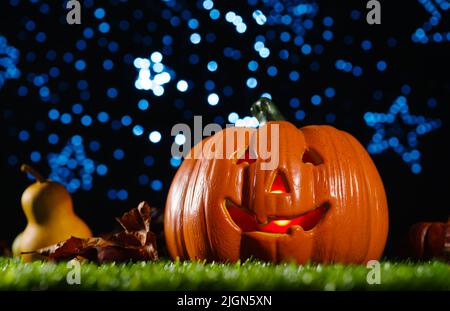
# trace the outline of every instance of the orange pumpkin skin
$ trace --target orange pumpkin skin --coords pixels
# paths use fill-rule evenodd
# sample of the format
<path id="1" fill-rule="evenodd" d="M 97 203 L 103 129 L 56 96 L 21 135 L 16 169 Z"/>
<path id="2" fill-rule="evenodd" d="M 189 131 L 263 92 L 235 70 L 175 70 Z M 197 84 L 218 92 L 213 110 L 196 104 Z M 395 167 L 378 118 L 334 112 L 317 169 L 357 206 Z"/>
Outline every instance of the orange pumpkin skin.
<path id="1" fill-rule="evenodd" d="M 184 160 L 173 181 L 167 198 L 164 223 L 167 247 L 172 258 L 229 262 L 251 257 L 272 262 L 294 261 L 300 264 L 310 261 L 317 262 L 363 263 L 380 257 L 384 249 L 388 230 L 388 209 L 383 184 L 375 166 L 363 146 L 352 135 L 329 126 L 308 126 L 298 129 L 287 121 L 274 121 L 264 124 L 270 129 L 276 123 L 279 127 L 279 164 L 275 170 L 262 170 L 259 164 L 264 161 L 259 158 L 253 163 L 237 163 L 232 159 L 207 159 L 213 152 L 205 142 L 217 143 L 234 132 L 250 134 L 249 146 L 236 147 L 236 154 L 242 154 L 245 147 L 257 154 L 256 136 L 263 135 L 262 128 L 254 129 L 236 127 L 224 129 L 221 133 L 205 139 L 202 146 L 198 145 L 191 150 L 191 157 Z M 248 211 L 262 224 L 274 216 L 288 219 L 311 211 L 320 206 L 326 206 L 326 211 L 321 219 L 313 228 L 306 231 L 301 226 L 293 226 L 285 233 L 271 233 L 242 230 L 231 217 L 227 209 L 227 201 Z M 276 175 L 282 175 L 287 187 L 287 193 L 275 194 L 268 191 Z M 305 163 L 302 159 L 310 149 L 321 157 L 321 163 Z M 203 152 L 203 157 L 195 160 L 192 155 Z"/>

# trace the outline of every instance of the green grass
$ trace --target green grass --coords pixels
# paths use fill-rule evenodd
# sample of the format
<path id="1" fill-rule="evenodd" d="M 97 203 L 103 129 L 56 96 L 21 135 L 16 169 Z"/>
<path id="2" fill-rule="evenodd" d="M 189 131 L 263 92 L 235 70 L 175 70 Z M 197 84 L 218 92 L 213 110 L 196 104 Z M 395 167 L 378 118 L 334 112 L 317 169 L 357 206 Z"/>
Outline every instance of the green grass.
<path id="1" fill-rule="evenodd" d="M 81 285 L 67 285 L 66 276 L 70 270 L 65 263 L 46 263 L 42 262 L 24 263 L 18 259 L 0 258 L 0 290 L 45 290 L 49 289 L 86 290 L 353 290 L 450 290 L 450 265 L 439 261 L 434 261 L 419 263 L 386 261 L 381 263 L 381 285 L 370 285 L 365 281 L 368 269 L 363 266 L 327 265 L 315 265 L 311 264 L 300 266 L 293 264 L 285 264 L 277 265 L 251 261 L 240 264 L 225 264 L 193 262 L 177 262 L 163 261 L 151 263 L 105 264 L 81 263 Z"/>

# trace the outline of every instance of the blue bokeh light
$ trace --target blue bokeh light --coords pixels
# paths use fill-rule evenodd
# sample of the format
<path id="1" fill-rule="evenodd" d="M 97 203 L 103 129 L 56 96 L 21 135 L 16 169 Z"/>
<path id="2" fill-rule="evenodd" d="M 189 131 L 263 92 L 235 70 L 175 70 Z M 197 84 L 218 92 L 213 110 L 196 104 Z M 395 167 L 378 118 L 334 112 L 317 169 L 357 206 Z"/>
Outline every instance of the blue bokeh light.
<path id="1" fill-rule="evenodd" d="M 156 179 L 151 182 L 151 186 L 152 190 L 157 191 L 158 191 L 162 190 L 163 184 L 161 180 Z"/>
<path id="2" fill-rule="evenodd" d="M 209 94 L 207 98 L 208 104 L 212 106 L 216 106 L 219 102 L 219 97 L 216 93 L 212 93 L 210 94 Z"/>
<path id="3" fill-rule="evenodd" d="M 161 140 L 162 136 L 160 132 L 156 131 L 152 131 L 149 135 L 149 138 L 150 142 L 155 143 L 159 143 Z"/>

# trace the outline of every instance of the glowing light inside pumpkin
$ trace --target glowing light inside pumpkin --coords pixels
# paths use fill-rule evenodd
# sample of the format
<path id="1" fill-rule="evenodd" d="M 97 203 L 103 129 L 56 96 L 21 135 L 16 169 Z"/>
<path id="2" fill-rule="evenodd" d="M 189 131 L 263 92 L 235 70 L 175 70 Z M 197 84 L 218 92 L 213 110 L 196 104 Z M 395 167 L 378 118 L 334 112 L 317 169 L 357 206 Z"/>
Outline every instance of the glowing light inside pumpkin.
<path id="1" fill-rule="evenodd" d="M 280 226 L 285 226 L 289 224 L 290 222 L 290 220 L 277 220 L 273 221 L 275 225 Z"/>
<path id="2" fill-rule="evenodd" d="M 288 192 L 286 184 L 282 176 L 281 175 L 277 175 L 271 187 L 270 193 L 275 194 L 279 194 L 286 193 Z"/>
<path id="3" fill-rule="evenodd" d="M 275 191 L 271 191 L 271 193 L 278 194 L 280 194 L 285 193 L 281 190 L 273 190 Z"/>
<path id="4" fill-rule="evenodd" d="M 265 225 L 259 225 L 258 230 L 263 232 L 272 233 L 287 233 L 288 228 L 294 226 L 300 226 L 306 231 L 310 230 L 316 226 L 322 218 L 326 211 L 326 204 L 319 207 L 302 215 L 295 218 L 289 219 L 276 219 L 271 221 Z"/>
<path id="5" fill-rule="evenodd" d="M 247 210 L 236 206 L 236 205 L 229 201 L 226 201 L 226 206 L 228 213 L 235 224 L 244 232 L 258 231 L 262 232 L 283 234 L 287 233 L 288 229 L 293 226 L 301 226 L 306 231 L 313 229 L 319 222 L 325 214 L 328 204 L 326 203 L 319 207 L 295 218 L 287 219 L 275 219 L 264 225 L 260 224 L 256 221 L 256 217 Z"/>

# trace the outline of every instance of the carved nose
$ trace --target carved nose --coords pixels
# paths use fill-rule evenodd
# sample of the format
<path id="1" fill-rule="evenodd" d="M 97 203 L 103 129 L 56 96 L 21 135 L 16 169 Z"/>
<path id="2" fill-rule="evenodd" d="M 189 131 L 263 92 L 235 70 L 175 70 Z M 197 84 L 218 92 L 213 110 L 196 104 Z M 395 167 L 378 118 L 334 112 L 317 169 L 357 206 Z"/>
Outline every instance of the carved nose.
<path id="1" fill-rule="evenodd" d="M 270 189 L 270 193 L 275 194 L 289 193 L 289 189 L 286 180 L 285 176 L 279 172 L 278 171 L 273 182 Z"/>

